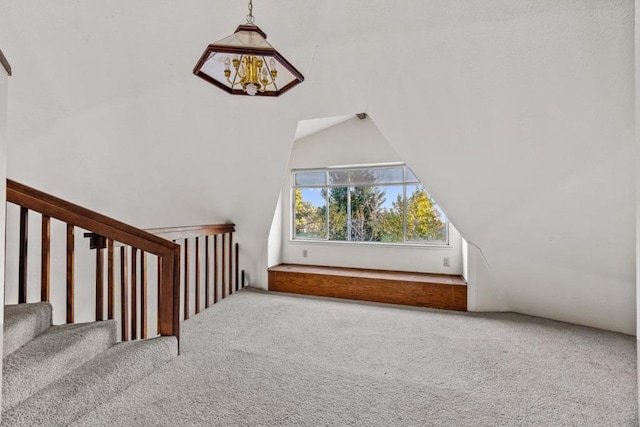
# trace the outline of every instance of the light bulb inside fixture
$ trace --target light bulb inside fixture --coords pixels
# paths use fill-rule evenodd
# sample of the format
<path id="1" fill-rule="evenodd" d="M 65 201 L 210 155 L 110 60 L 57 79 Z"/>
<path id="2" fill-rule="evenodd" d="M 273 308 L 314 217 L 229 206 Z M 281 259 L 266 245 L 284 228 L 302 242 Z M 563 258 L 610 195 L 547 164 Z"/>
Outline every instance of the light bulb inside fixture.
<path id="1" fill-rule="evenodd" d="M 245 90 L 248 95 L 253 96 L 257 94 L 258 89 L 256 85 L 252 83 L 246 85 Z"/>
<path id="2" fill-rule="evenodd" d="M 231 62 L 229 58 L 230 57 L 226 57 L 224 61 L 225 69 L 228 70 L 229 70 Z"/>
<path id="3" fill-rule="evenodd" d="M 270 64 L 270 69 L 272 70 L 276 70 L 276 63 L 274 59 L 272 57 L 270 60 L 269 66 Z"/>

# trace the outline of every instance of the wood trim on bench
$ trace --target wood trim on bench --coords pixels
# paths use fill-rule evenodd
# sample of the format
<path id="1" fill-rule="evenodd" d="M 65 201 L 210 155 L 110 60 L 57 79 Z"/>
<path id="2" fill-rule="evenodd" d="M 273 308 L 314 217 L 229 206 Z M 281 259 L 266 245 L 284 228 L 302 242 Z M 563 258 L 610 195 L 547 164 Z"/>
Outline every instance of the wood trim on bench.
<path id="1" fill-rule="evenodd" d="M 294 265 L 284 265 L 274 266 L 268 270 L 270 291 L 282 292 L 377 302 L 462 311 L 467 311 L 467 287 L 462 277 L 458 276 L 374 270 Z"/>

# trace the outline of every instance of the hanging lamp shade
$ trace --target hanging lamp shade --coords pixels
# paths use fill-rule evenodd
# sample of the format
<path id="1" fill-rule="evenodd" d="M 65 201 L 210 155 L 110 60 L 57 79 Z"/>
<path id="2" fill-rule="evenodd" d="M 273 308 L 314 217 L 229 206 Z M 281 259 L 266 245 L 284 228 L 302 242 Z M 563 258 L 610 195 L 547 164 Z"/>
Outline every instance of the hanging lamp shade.
<path id="1" fill-rule="evenodd" d="M 278 96 L 302 82 L 304 78 L 301 73 L 278 52 L 267 40 L 266 34 L 256 25 L 246 24 L 238 27 L 235 33 L 208 46 L 193 70 L 195 75 L 229 93 L 236 95 L 265 96 Z"/>

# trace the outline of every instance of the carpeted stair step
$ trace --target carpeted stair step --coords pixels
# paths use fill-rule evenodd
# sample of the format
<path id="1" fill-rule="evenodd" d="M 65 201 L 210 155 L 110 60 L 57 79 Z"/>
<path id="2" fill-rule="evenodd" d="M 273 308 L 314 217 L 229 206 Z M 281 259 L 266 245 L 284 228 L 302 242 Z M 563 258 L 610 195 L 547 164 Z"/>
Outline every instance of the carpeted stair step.
<path id="1" fill-rule="evenodd" d="M 159 337 L 154 339 L 117 344 L 57 381 L 49 385 L 11 409 L 2 413 L 2 425 L 21 426 L 50 426 L 67 425 L 104 403 L 133 384 L 137 382 L 177 356 L 178 348 L 176 337 Z"/>
<path id="2" fill-rule="evenodd" d="M 16 350 L 39 335 L 50 327 L 52 322 L 52 306 L 47 302 L 40 302 L 36 303 L 22 304 L 4 306 L 3 348 L 3 357 L 8 356 Z"/>
<path id="3" fill-rule="evenodd" d="M 58 326 L 52 326 L 48 330 L 3 359 L 2 394 L 2 408 L 3 412 L 64 376 L 114 345 L 116 341 L 117 321 L 108 321 Z"/>

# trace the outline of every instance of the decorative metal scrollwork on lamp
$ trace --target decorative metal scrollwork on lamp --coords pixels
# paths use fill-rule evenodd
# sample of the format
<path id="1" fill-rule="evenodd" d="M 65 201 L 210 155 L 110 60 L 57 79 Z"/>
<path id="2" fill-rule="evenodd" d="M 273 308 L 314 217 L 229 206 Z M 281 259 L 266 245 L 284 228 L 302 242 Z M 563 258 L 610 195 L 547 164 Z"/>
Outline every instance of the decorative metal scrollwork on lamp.
<path id="1" fill-rule="evenodd" d="M 248 4 L 249 11 L 246 24 L 238 26 L 234 34 L 209 45 L 198 62 L 193 71 L 195 75 L 233 95 L 268 96 L 278 96 L 305 80 L 302 74 L 277 51 L 266 39 L 266 34 L 258 27 L 254 23 L 252 0 Z"/>

